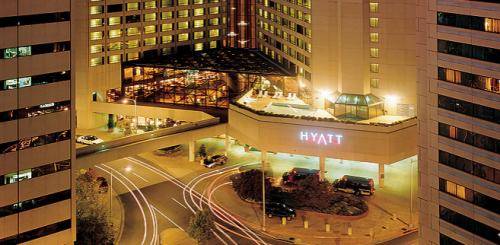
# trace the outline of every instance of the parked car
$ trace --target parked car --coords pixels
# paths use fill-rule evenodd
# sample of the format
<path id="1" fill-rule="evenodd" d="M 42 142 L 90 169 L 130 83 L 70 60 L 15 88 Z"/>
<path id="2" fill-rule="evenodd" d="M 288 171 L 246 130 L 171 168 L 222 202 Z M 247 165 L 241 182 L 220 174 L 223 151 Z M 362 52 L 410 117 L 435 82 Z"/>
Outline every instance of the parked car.
<path id="1" fill-rule="evenodd" d="M 266 213 L 269 218 L 274 217 L 272 216 L 280 217 L 284 217 L 288 219 L 286 220 L 291 220 L 291 219 L 296 217 L 296 213 L 294 209 L 282 203 L 270 202 L 271 203 L 266 203 Z"/>
<path id="2" fill-rule="evenodd" d="M 356 195 L 373 195 L 375 190 L 374 183 L 373 179 L 369 178 L 360 177 L 356 176 L 345 175 L 340 179 L 338 179 L 333 182 L 333 191 L 340 191 L 348 193 L 352 193 Z"/>
<path id="3" fill-rule="evenodd" d="M 319 170 L 314 169 L 300 168 L 293 168 L 293 169 L 288 172 L 287 172 L 282 175 L 282 179 L 283 185 L 297 184 L 297 182 L 309 176 L 313 175 L 318 177 L 319 179 Z"/>
<path id="4" fill-rule="evenodd" d="M 181 145 L 173 145 L 175 146 L 170 146 L 165 148 L 159 149 L 159 152 L 162 154 L 172 154 L 172 153 L 180 151 L 182 147 Z"/>
<path id="5" fill-rule="evenodd" d="M 227 162 L 228 158 L 224 155 L 213 155 L 213 156 L 203 159 L 203 165 L 208 168 L 212 168 L 219 165 L 223 165 Z"/>
<path id="6" fill-rule="evenodd" d="M 79 136 L 77 139 L 77 143 L 79 143 L 89 145 L 98 144 L 104 142 L 103 140 L 95 136 L 91 135 L 85 135 L 83 136 Z"/>

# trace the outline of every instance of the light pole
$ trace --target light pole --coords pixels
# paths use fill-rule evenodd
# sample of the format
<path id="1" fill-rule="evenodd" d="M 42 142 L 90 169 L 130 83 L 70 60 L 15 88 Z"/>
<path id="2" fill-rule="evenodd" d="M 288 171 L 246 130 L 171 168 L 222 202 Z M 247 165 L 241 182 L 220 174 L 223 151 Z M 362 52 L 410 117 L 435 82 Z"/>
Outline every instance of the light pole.
<path id="1" fill-rule="evenodd" d="M 122 101 L 123 104 L 127 104 L 128 101 L 133 101 L 134 103 L 134 116 L 136 121 L 135 124 L 135 129 L 137 134 L 138 124 L 137 107 L 137 101 L 134 99 L 128 98 L 124 98 Z"/>

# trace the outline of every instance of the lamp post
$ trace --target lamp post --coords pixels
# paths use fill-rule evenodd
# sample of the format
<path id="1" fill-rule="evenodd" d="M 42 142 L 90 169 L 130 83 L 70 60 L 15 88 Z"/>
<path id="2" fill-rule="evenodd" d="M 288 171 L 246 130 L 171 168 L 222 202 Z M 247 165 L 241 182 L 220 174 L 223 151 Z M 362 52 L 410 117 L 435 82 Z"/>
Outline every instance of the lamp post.
<path id="1" fill-rule="evenodd" d="M 134 116 L 136 121 L 135 124 L 135 129 L 137 134 L 138 124 L 137 107 L 137 101 L 134 99 L 128 98 L 124 98 L 122 101 L 123 104 L 127 104 L 128 101 L 133 101 L 134 103 Z"/>

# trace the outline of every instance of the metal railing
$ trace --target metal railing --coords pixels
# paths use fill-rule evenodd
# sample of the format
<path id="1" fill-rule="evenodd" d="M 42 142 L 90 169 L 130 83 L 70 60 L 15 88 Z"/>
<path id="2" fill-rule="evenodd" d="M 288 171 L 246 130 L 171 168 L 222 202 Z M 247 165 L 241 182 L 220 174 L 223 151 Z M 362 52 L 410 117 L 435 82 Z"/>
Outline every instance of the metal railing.
<path id="1" fill-rule="evenodd" d="M 219 118 L 211 118 L 203 120 L 163 129 L 127 136 L 117 139 L 101 143 L 80 148 L 76 149 L 76 158 L 81 157 L 99 152 L 112 150 L 114 148 L 120 147 L 131 144 L 137 143 L 143 141 L 161 137 L 189 131 L 207 127 L 219 124 L 220 120 Z"/>

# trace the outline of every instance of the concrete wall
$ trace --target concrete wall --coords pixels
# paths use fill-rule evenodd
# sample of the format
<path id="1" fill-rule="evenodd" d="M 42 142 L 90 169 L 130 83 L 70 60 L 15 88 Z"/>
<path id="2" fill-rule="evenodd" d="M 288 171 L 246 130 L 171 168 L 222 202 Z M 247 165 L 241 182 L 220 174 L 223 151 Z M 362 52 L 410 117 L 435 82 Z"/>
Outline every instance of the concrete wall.
<path id="1" fill-rule="evenodd" d="M 323 156 L 331 158 L 389 164 L 416 155 L 417 149 L 417 128 L 415 119 L 392 126 L 357 125 L 341 123 L 308 121 L 307 120 L 261 116 L 237 107 L 231 106 L 229 112 L 228 135 L 235 138 L 242 143 L 248 144 L 259 149 L 270 151 L 313 156 Z M 343 135 L 339 145 L 336 141 L 336 136 L 332 136 L 332 142 L 325 142 L 318 139 L 314 140 L 310 133 L 307 140 L 300 135 L 306 132 L 322 134 L 327 138 L 327 134 Z"/>

